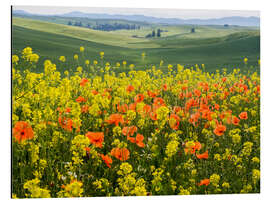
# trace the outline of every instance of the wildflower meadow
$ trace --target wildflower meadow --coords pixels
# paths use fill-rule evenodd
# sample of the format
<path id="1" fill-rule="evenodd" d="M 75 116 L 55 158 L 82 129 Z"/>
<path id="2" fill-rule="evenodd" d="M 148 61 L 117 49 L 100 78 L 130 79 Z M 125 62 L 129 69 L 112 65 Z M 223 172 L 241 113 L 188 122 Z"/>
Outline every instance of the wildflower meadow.
<path id="1" fill-rule="evenodd" d="M 46 59 L 41 72 L 35 71 L 40 60 L 39 52 L 27 46 L 17 55 L 12 56 L 12 173 L 12 198 L 38 198 L 116 196 L 188 195 L 202 194 L 260 193 L 260 76 L 258 72 L 260 60 L 256 67 L 249 65 L 247 57 L 241 62 L 245 64 L 244 70 L 236 68 L 231 71 L 219 69 L 214 72 L 208 72 L 204 64 L 189 66 L 165 64 L 162 60 L 159 65 L 146 65 L 145 70 L 137 70 L 136 65 L 121 61 L 113 64 L 106 60 L 106 52 L 101 52 L 96 60 L 88 59 L 84 47 L 78 48 L 71 64 L 66 62 L 66 56 L 59 56 L 58 60 Z M 67 67 L 66 71 L 59 72 L 58 67 Z M 140 56 L 143 60 L 148 57 L 146 52 Z"/>

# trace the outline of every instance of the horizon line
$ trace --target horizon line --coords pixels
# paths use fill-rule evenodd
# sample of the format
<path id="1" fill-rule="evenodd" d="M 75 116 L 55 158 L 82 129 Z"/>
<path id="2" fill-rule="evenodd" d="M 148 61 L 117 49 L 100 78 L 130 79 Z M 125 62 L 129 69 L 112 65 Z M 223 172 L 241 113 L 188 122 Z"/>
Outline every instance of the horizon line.
<path id="1" fill-rule="evenodd" d="M 218 10 L 196 9 L 172 9 L 152 8 L 154 9 L 148 8 L 125 8 L 91 7 L 84 8 L 76 7 L 53 7 L 57 9 L 53 9 L 49 6 L 21 6 L 15 5 L 11 7 L 15 11 L 21 10 L 30 14 L 35 15 L 48 15 L 52 16 L 63 15 L 74 12 L 79 12 L 85 14 L 96 14 L 119 15 L 125 15 L 132 16 L 132 15 L 152 17 L 159 18 L 170 18 L 190 20 L 191 19 L 217 19 L 231 17 L 238 17 L 249 18 L 251 17 L 260 18 L 260 11 L 236 10 Z M 168 10 L 169 12 L 164 13 Z M 128 9 L 130 11 L 127 13 Z"/>

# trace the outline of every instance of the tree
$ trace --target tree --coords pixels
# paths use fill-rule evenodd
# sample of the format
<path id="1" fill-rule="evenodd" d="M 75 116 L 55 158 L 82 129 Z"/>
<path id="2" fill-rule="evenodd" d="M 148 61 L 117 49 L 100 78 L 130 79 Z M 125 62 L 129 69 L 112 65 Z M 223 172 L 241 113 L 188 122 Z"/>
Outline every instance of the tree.
<path id="1" fill-rule="evenodd" d="M 191 33 L 195 33 L 195 28 L 192 28 L 191 31 Z"/>
<path id="2" fill-rule="evenodd" d="M 229 27 L 229 25 L 228 24 L 224 24 L 224 27 Z"/>
<path id="3" fill-rule="evenodd" d="M 68 25 L 72 25 L 72 22 L 70 21 L 69 20 Z"/>
<path id="4" fill-rule="evenodd" d="M 76 26 L 80 26 L 81 27 L 82 26 L 82 22 L 78 21 L 80 22 L 75 22 L 74 26 L 75 25 Z"/>
<path id="5" fill-rule="evenodd" d="M 161 37 L 161 30 L 159 28 L 157 31 L 157 37 Z"/>
<path id="6" fill-rule="evenodd" d="M 96 25 L 89 25 L 89 22 L 86 26 L 95 30 L 110 31 L 124 29 L 130 30 L 134 30 L 138 27 L 137 26 L 136 24 L 130 24 L 114 23 L 107 23 L 103 24 L 96 22 Z M 79 26 L 77 21 L 77 24 L 75 25 Z"/>
<path id="7" fill-rule="evenodd" d="M 152 33 L 152 37 L 155 37 L 155 30 L 153 30 Z"/>

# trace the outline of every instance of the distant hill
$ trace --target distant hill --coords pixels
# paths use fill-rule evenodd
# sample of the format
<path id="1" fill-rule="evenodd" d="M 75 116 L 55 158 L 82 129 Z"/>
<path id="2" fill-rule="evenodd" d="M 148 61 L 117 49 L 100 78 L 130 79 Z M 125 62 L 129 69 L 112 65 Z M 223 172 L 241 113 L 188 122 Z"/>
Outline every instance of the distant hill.
<path id="1" fill-rule="evenodd" d="M 206 19 L 189 19 L 167 18 L 159 18 L 150 16 L 140 15 L 119 15 L 103 14 L 99 14 L 85 13 L 77 11 L 72 12 L 61 15 L 61 16 L 66 17 L 83 17 L 87 18 L 104 19 L 122 19 L 134 21 L 140 21 L 152 23 L 173 24 L 187 24 L 208 25 L 222 25 L 227 24 L 231 25 L 248 26 L 260 26 L 260 19 L 257 17 L 244 17 L 236 16 L 220 18 Z"/>
<path id="2" fill-rule="evenodd" d="M 14 16 L 14 14 L 17 15 L 25 15 L 29 16 L 30 15 L 34 15 L 23 10 L 13 10 L 12 12 Z"/>
<path id="3" fill-rule="evenodd" d="M 205 19 L 207 20 L 201 19 L 195 19 L 185 20 L 185 23 L 188 24 L 208 25 L 222 25 L 226 24 L 231 25 L 248 26 L 260 26 L 260 19 L 257 17 L 246 17 L 234 16 L 232 17 L 228 17 L 213 19 Z"/>
<path id="4" fill-rule="evenodd" d="M 87 13 L 76 11 L 67 13 L 59 15 L 56 16 L 63 17 L 76 17 L 94 19 L 108 19 L 127 20 L 132 21 L 163 24 L 168 24 L 173 25 L 171 24 L 179 25 L 183 24 L 206 25 L 222 25 L 226 24 L 230 25 L 247 26 L 260 26 L 260 18 L 256 17 L 244 17 L 236 16 L 220 18 L 204 19 L 189 19 L 167 18 L 159 18 L 150 16 L 140 15 L 129 15 L 107 14 Z M 38 14 L 33 14 L 26 12 L 22 10 L 14 10 L 13 13 L 15 15 L 36 15 Z M 49 16 L 51 15 L 46 15 Z"/>

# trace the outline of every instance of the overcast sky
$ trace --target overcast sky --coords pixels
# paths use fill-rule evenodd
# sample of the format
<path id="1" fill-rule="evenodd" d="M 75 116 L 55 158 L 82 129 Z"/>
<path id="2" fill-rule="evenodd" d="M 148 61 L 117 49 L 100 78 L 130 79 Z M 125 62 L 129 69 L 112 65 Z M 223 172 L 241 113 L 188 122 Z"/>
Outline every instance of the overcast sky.
<path id="1" fill-rule="evenodd" d="M 95 13 L 118 14 L 123 14 L 127 15 L 138 14 L 148 16 L 160 17 L 165 18 L 180 18 L 185 19 L 198 18 L 202 19 L 215 18 L 219 18 L 233 16 L 241 16 L 245 17 L 254 16 L 259 17 L 260 14 L 259 11 L 234 10 L 190 10 L 184 9 L 186 10 L 176 9 L 166 9 L 132 8 L 111 8 L 79 7 L 58 7 L 36 6 L 13 6 L 13 10 L 23 10 L 35 14 L 62 14 L 74 11 L 80 11 L 86 13 Z"/>

